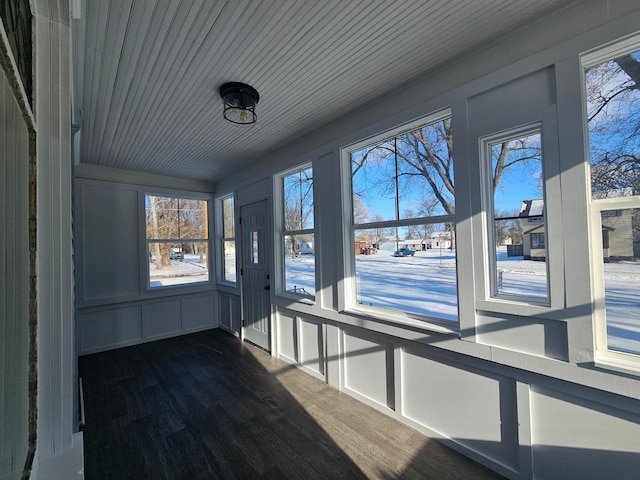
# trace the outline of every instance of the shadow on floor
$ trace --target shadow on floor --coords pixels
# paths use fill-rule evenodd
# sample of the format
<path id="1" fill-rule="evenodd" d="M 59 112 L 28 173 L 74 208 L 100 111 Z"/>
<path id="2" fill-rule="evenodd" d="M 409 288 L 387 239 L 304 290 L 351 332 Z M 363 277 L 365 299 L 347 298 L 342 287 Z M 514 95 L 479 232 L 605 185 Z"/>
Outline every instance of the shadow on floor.
<path id="1" fill-rule="evenodd" d="M 100 479 L 309 479 L 418 478 L 425 479 L 502 478 L 470 460 L 297 369 L 282 369 L 286 364 L 220 330 L 211 330 L 82 357 L 79 362 L 84 389 L 86 424 L 84 430 L 85 477 L 89 480 Z"/>

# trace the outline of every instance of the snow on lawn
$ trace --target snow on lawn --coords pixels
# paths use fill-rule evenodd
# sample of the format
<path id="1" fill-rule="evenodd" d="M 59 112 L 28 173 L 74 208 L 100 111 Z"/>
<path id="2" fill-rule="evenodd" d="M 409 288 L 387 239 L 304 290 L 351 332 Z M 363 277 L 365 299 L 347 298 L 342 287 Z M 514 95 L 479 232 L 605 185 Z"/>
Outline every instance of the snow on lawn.
<path id="1" fill-rule="evenodd" d="M 502 280 L 502 285 L 499 289 L 499 294 L 510 295 L 521 297 L 548 299 L 547 284 L 547 273 L 546 262 L 526 260 L 522 257 L 508 257 L 506 247 L 499 247 L 497 251 L 497 270 L 501 272 Z"/>
<path id="2" fill-rule="evenodd" d="M 453 321 L 457 321 L 457 294 L 455 260 L 455 255 L 448 251 L 444 251 L 441 258 L 439 252 L 417 252 L 414 256 L 402 257 L 394 257 L 383 252 L 372 255 L 360 255 L 356 257 L 356 298 L 359 303 L 375 307 L 391 309 Z"/>
<path id="3" fill-rule="evenodd" d="M 453 321 L 458 320 L 455 254 L 447 250 L 434 249 L 416 253 L 413 257 L 393 257 L 389 251 L 382 251 L 377 254 L 356 256 L 356 277 L 357 299 L 361 304 Z M 640 285 L 640 263 L 628 262 L 617 262 L 604 264 L 605 277 L 607 325 L 609 348 L 621 351 L 640 353 L 640 299 L 638 293 Z M 498 249 L 498 270 L 503 270 L 503 285 L 500 293 L 522 297 L 547 298 L 547 262 L 525 260 L 521 257 L 507 257 L 505 249 Z M 311 295 L 315 294 L 314 255 L 304 255 L 294 258 L 286 257 L 286 286 L 288 290 L 302 287 Z"/>
<path id="4" fill-rule="evenodd" d="M 205 256 L 204 263 L 199 263 L 200 256 L 195 254 L 186 254 L 183 263 L 179 260 L 170 260 L 170 265 L 166 266 L 159 270 L 156 270 L 155 260 L 149 264 L 150 286 L 153 287 L 176 285 L 201 282 L 205 282 L 209 280 L 208 271 L 208 267 Z"/>
<path id="5" fill-rule="evenodd" d="M 285 255 L 285 287 L 287 291 L 315 296 L 315 255 L 299 255 L 294 258 L 290 255 Z"/>
<path id="6" fill-rule="evenodd" d="M 640 300 L 639 296 L 640 284 L 640 263 L 631 262 L 604 263 L 605 281 L 605 299 L 607 322 L 608 347 L 613 350 L 634 353 L 640 353 Z"/>

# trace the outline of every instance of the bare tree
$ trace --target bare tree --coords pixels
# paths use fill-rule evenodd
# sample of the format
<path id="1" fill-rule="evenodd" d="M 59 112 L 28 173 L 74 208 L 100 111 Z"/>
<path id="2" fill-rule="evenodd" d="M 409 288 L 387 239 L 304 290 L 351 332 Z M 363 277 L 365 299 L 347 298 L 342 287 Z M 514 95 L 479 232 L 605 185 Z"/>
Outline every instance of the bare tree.
<path id="1" fill-rule="evenodd" d="M 150 222 L 147 218 L 147 231 L 152 233 L 147 235 L 155 239 L 159 238 L 159 230 L 157 201 L 155 196 L 149 196 L 150 208 L 149 215 L 150 213 Z M 155 243 L 154 246 L 156 262 L 156 269 L 158 270 L 162 269 L 161 253 L 160 248 L 160 243 Z"/>
<path id="2" fill-rule="evenodd" d="M 202 241 L 208 238 L 207 202 L 202 200 L 186 199 L 149 195 L 146 211 L 147 238 L 159 241 L 151 243 L 151 248 L 156 256 L 156 270 L 169 265 L 172 257 L 172 249 L 180 247 L 180 260 L 183 261 L 185 252 L 200 254 L 202 263 L 206 254 L 206 242 Z"/>
<path id="3" fill-rule="evenodd" d="M 352 156 L 352 175 L 362 171 L 367 162 L 375 168 L 375 173 L 379 174 L 382 162 L 386 161 L 387 168 L 384 179 L 378 180 L 378 184 L 385 182 L 387 193 L 395 192 L 396 198 L 417 185 L 421 188 L 426 188 L 422 202 L 417 213 L 421 216 L 431 216 L 439 204 L 447 215 L 455 215 L 455 194 L 453 140 L 450 117 L 436 122 L 400 135 L 362 151 L 356 156 Z M 517 164 L 526 164 L 532 160 L 540 158 L 540 145 L 534 145 L 526 137 L 499 144 L 492 158 L 492 176 L 494 189 L 497 187 L 505 171 Z M 367 192 L 354 192 L 354 197 L 363 196 Z"/>
<path id="4" fill-rule="evenodd" d="M 369 219 L 369 211 L 368 209 L 359 196 L 353 196 L 353 220 L 355 224 L 359 224 L 367 222 Z M 378 218 L 382 218 L 379 215 Z"/>
<path id="5" fill-rule="evenodd" d="M 447 214 L 451 215 L 455 214 L 455 193 L 453 164 L 453 142 L 450 117 L 399 136 L 393 146 L 393 153 L 403 160 L 402 167 L 398 175 L 403 176 L 419 176 L 425 179 L 431 191 L 430 193 L 437 199 Z M 391 148 L 391 145 L 387 144 L 387 148 Z"/>
<path id="6" fill-rule="evenodd" d="M 610 61 L 604 62 L 589 68 L 586 73 L 587 118 L 589 133 L 592 192 L 616 192 L 623 195 L 640 194 L 640 63 L 637 58 L 637 51 Z"/>
<path id="7" fill-rule="evenodd" d="M 284 209 L 283 213 L 284 221 L 284 229 L 288 232 L 295 232 L 309 228 L 313 220 L 313 185 L 312 170 L 309 168 L 297 172 L 284 178 L 284 186 L 283 190 L 284 198 Z M 289 238 L 291 246 L 291 254 L 294 258 L 298 253 L 297 246 L 299 240 L 295 234 L 290 234 Z"/>

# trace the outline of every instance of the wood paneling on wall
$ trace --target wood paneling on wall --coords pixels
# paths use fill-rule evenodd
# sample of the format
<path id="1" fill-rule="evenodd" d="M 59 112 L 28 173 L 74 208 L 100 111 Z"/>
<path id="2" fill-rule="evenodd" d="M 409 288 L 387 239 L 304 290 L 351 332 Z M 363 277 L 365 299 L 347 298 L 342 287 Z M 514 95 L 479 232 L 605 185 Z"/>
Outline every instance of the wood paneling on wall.
<path id="1" fill-rule="evenodd" d="M 29 164 L 29 132 L 4 70 L 0 69 L 0 240 L 4 254 L 0 256 L 0 403 L 0 429 L 2 440 L 0 452 L 0 479 L 20 478 L 26 461 L 28 448 L 29 370 Z"/>
<path id="2" fill-rule="evenodd" d="M 298 328 L 303 324 L 321 326 L 316 319 L 279 307 L 276 317 L 276 356 L 326 381 L 333 386 L 465 454 L 509 478 L 519 479 L 588 478 L 625 478 L 640 466 L 640 420 L 638 402 L 605 392 L 595 395 L 593 390 L 567 382 L 561 382 L 490 362 L 479 362 L 471 357 L 387 335 L 373 334 L 365 329 L 328 322 L 325 328 L 338 330 L 339 335 L 325 335 L 323 328 Z M 333 355 L 320 357 L 323 371 L 339 364 L 340 375 L 318 375 L 302 364 L 301 344 L 318 345 L 321 352 L 338 352 Z"/>
<path id="3" fill-rule="evenodd" d="M 78 178 L 76 182 L 76 228 L 78 268 L 77 273 L 77 306 L 78 351 L 82 355 L 219 326 L 213 283 L 191 286 L 150 289 L 146 286 L 146 258 L 145 221 L 141 206 L 147 189 L 162 189 L 120 182 Z M 149 183 L 159 185 L 158 176 L 152 176 Z M 201 182 L 192 182 L 196 189 L 203 186 Z M 114 172 L 110 171 L 106 174 L 110 179 Z"/>

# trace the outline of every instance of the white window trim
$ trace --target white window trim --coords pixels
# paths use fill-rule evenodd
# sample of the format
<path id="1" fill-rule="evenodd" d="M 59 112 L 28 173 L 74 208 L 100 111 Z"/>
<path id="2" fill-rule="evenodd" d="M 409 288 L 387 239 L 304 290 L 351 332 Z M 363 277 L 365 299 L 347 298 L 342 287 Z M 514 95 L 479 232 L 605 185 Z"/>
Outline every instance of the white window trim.
<path id="1" fill-rule="evenodd" d="M 604 269 L 603 255 L 601 213 L 603 211 L 633 209 L 640 208 L 640 196 L 631 196 L 633 197 L 614 198 L 591 201 L 591 235 L 592 253 L 594 260 L 600 260 L 592 262 L 593 291 L 592 296 L 594 308 L 594 325 L 596 357 L 596 361 L 611 366 L 624 369 L 631 369 L 637 372 L 640 367 L 640 354 L 620 352 L 608 349 L 605 298 Z"/>
<path id="2" fill-rule="evenodd" d="M 151 239 L 147 238 L 146 221 L 140 222 L 140 230 L 142 237 L 142 246 L 143 250 L 141 258 L 146 259 L 149 252 L 149 244 L 154 243 L 164 243 L 169 242 L 178 243 L 182 243 L 186 240 L 199 243 L 207 243 L 208 256 L 207 254 L 208 279 L 202 281 L 152 287 L 150 270 L 148 261 L 141 262 L 141 280 L 145 292 L 155 292 L 163 290 L 176 289 L 187 289 L 197 290 L 202 287 L 211 287 L 214 283 L 212 274 L 213 270 L 211 234 L 212 216 L 211 206 L 212 204 L 212 196 L 205 194 L 198 194 L 193 192 L 169 190 L 142 191 L 142 205 L 141 210 L 143 219 L 146 219 L 146 200 L 147 196 L 166 197 L 203 201 L 207 202 L 207 221 L 209 228 L 207 234 L 209 238 L 199 239 Z"/>
<path id="3" fill-rule="evenodd" d="M 478 288 L 476 292 L 476 308 L 481 311 L 524 316 L 546 316 L 553 312 L 560 312 L 565 308 L 564 265 L 564 254 L 562 222 L 559 156 L 557 138 L 557 122 L 555 108 L 550 108 L 545 111 L 541 120 L 518 126 L 478 138 L 480 152 L 481 172 L 482 214 L 482 257 L 484 275 L 478 275 Z M 489 146 L 498 142 L 536 133 L 541 134 L 543 184 L 545 207 L 545 227 L 547 258 L 547 287 L 548 297 L 544 299 L 532 297 L 504 295 L 497 294 L 495 257 L 490 253 L 496 248 L 492 239 L 494 234 L 489 227 L 493 225 L 493 193 L 491 187 L 491 173 L 486 161 L 490 156 Z M 558 205 L 558 208 L 548 208 L 549 205 Z"/>
<path id="4" fill-rule="evenodd" d="M 457 314 L 458 319 L 454 321 L 404 312 L 399 310 L 379 308 L 357 304 L 356 293 L 356 281 L 354 245 L 355 230 L 360 230 L 381 227 L 388 227 L 446 223 L 456 224 L 455 215 L 443 215 L 358 224 L 354 226 L 353 217 L 353 196 L 351 176 L 351 153 L 371 145 L 436 122 L 452 116 L 452 109 L 448 107 L 437 111 L 428 115 L 344 147 L 340 151 L 340 167 L 341 171 L 343 235 L 344 269 L 343 296 L 340 297 L 338 308 L 340 313 L 352 314 L 401 325 L 449 334 L 459 332 L 459 306 Z M 458 272 L 456 267 L 456 277 Z M 459 303 L 459 293 L 457 299 Z"/>
<path id="5" fill-rule="evenodd" d="M 319 284 L 319 276 L 318 267 L 319 261 L 317 245 L 316 218 L 317 192 L 315 187 L 315 172 L 313 166 L 313 162 L 309 161 L 304 163 L 299 164 L 294 167 L 278 173 L 273 176 L 273 190 L 274 220 L 276 227 L 274 230 L 274 257 L 275 263 L 274 270 L 276 282 L 275 283 L 275 296 L 285 298 L 301 303 L 309 305 L 316 305 L 317 291 L 313 296 L 294 293 L 286 290 L 285 254 L 282 247 L 285 236 L 291 235 L 312 234 L 314 239 L 314 278 L 316 289 Z M 310 229 L 293 230 L 285 231 L 284 212 L 284 178 L 301 171 L 312 168 L 312 178 L 314 179 L 313 198 L 314 220 L 314 227 Z"/>
<path id="6" fill-rule="evenodd" d="M 217 267 L 216 270 L 216 282 L 220 285 L 236 288 L 238 287 L 239 270 L 238 263 L 238 246 L 237 235 L 233 237 L 224 237 L 224 201 L 230 198 L 233 198 L 234 233 L 237 234 L 237 229 L 236 221 L 237 217 L 235 196 L 234 193 L 228 193 L 215 198 L 215 216 L 217 220 L 215 226 L 215 249 L 216 255 L 215 255 Z M 225 241 L 231 240 L 235 241 L 236 255 L 236 282 L 224 279 L 225 270 L 224 245 Z"/>
<path id="7" fill-rule="evenodd" d="M 486 248 L 485 252 L 489 268 L 484 271 L 489 274 L 484 278 L 486 287 L 485 292 L 486 300 L 503 300 L 508 302 L 523 303 L 540 306 L 549 306 L 551 293 L 550 284 L 549 250 L 547 247 L 545 264 L 547 268 L 547 298 L 543 299 L 536 297 L 500 294 L 498 290 L 497 279 L 498 268 L 496 259 L 494 254 L 496 242 L 494 225 L 495 221 L 495 213 L 492 171 L 492 159 L 491 146 L 533 135 L 540 135 L 541 148 L 544 141 L 542 133 L 542 125 L 539 121 L 532 124 L 526 125 L 480 138 L 481 148 L 481 186 L 483 194 L 483 211 L 485 219 L 483 223 Z M 546 189 L 543 183 L 543 189 L 545 237 L 545 245 L 548 230 L 547 201 Z M 542 174 L 545 178 L 544 151 L 541 157 Z"/>
<path id="8" fill-rule="evenodd" d="M 588 173 L 585 187 L 588 193 L 590 213 L 590 238 L 592 249 L 591 268 L 592 284 L 593 320 L 595 360 L 595 365 L 637 374 L 640 369 L 640 354 L 620 352 L 608 349 L 605 298 L 604 271 L 602 236 L 602 222 L 601 213 L 605 211 L 631 209 L 640 208 L 640 196 L 634 196 L 618 198 L 594 199 L 591 193 L 591 185 L 590 168 L 587 168 Z M 582 103 L 583 113 L 582 117 L 585 140 L 586 163 L 590 167 L 587 116 L 585 73 L 587 69 L 597 65 L 636 51 L 640 49 L 640 36 L 636 33 L 584 53 L 580 57 L 582 72 Z"/>
<path id="9" fill-rule="evenodd" d="M 581 60 L 583 71 L 599 64 L 636 51 L 640 48 L 640 35 L 634 34 L 625 38 L 616 40 L 605 46 L 600 46 L 593 50 L 583 53 L 580 58 Z"/>

